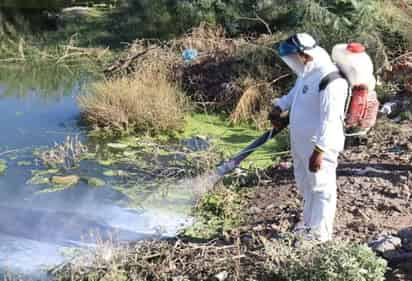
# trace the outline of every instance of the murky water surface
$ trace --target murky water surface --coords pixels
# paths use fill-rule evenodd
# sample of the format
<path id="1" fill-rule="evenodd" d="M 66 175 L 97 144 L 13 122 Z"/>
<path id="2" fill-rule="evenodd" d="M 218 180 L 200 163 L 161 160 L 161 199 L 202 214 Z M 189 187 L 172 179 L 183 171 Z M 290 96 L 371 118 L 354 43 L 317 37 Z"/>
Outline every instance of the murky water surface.
<path id="1" fill-rule="evenodd" d="M 20 86 L 16 87 L 16 77 L 11 86 L 4 77 L 2 82 L 0 78 L 0 159 L 6 161 L 7 169 L 0 178 L 0 271 L 22 272 L 29 276 L 42 275 L 41 269 L 62 262 L 68 249 L 79 246 L 83 243 L 91 243 L 92 238 L 76 239 L 80 236 L 84 237 L 96 230 L 103 232 L 117 232 L 113 236 L 120 240 L 134 240 L 161 234 L 171 236 L 184 224 L 189 222 L 188 217 L 180 213 L 156 209 L 126 209 L 128 198 L 109 183 L 99 188 L 89 186 L 83 181 L 73 187 L 57 192 L 40 193 L 46 187 L 28 183 L 33 171 L 44 168 L 40 160 L 32 153 L 39 149 L 52 146 L 65 140 L 67 136 L 79 136 L 82 141 L 88 143 L 84 128 L 79 125 L 79 109 L 76 103 L 76 96 L 80 94 L 83 84 L 77 81 L 68 84 L 67 79 L 61 88 L 52 90 L 25 86 L 23 78 Z M 102 167 L 94 162 L 90 161 L 82 164 L 82 171 L 90 175 L 99 174 L 108 167 Z"/>

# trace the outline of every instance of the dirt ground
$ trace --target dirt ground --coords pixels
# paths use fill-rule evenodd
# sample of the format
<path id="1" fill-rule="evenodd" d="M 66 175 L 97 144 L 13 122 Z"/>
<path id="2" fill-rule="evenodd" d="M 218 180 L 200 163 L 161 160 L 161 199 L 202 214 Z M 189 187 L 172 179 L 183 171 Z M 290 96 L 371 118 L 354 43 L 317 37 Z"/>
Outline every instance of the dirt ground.
<path id="1" fill-rule="evenodd" d="M 411 205 L 412 183 L 412 125 L 409 121 L 399 125 L 385 119 L 379 122 L 374 131 L 370 132 L 367 143 L 353 144 L 347 148 L 341 157 L 338 169 L 338 202 L 334 233 L 335 238 L 363 242 L 374 240 L 379 234 L 397 234 L 400 229 L 412 226 L 412 209 Z M 253 197 L 249 199 L 248 219 L 252 226 L 243 227 L 243 232 L 252 228 L 261 232 L 266 232 L 268 236 L 273 234 L 290 230 L 299 221 L 301 214 L 301 197 L 298 195 L 291 170 L 280 170 L 275 167 L 267 172 Z M 388 276 L 388 280 L 412 280 L 412 260 L 400 265 Z M 284 161 L 291 161 L 287 157 Z"/>

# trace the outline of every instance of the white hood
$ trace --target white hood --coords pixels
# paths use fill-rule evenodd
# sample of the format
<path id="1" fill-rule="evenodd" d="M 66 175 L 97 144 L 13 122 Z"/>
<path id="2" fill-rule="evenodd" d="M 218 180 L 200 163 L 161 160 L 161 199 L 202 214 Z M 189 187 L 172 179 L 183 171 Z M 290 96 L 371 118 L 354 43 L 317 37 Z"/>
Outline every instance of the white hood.
<path id="1" fill-rule="evenodd" d="M 312 61 L 306 65 L 305 70 L 306 71 L 310 71 L 316 68 L 317 69 L 322 69 L 322 71 L 320 72 L 327 73 L 336 70 L 336 68 L 331 59 L 327 51 L 322 48 L 318 46 L 310 50 L 305 51 L 306 54 L 310 55 L 313 59 L 313 61 Z"/>

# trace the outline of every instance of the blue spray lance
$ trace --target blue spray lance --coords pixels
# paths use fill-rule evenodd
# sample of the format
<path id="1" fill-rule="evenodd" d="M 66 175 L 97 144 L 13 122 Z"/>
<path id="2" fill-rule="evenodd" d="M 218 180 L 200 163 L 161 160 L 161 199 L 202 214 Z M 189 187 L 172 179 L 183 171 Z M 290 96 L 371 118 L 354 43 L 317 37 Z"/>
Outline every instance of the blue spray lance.
<path id="1" fill-rule="evenodd" d="M 278 134 L 285 128 L 289 125 L 289 118 L 287 117 L 282 119 L 281 124 L 283 125 L 279 128 L 273 128 L 265 133 L 257 139 L 250 144 L 236 155 L 229 160 L 224 162 L 216 168 L 216 173 L 221 177 L 231 172 L 239 166 L 241 162 L 245 159 L 257 149 Z"/>

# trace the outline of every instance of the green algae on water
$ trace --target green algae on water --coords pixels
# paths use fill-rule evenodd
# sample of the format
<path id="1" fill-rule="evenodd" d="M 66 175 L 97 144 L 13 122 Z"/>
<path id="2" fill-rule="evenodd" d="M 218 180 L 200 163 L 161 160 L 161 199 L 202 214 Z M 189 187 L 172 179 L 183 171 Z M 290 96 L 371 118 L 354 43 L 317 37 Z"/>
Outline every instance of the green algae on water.
<path id="1" fill-rule="evenodd" d="M 213 140 L 212 145 L 215 150 L 220 153 L 226 158 L 229 158 L 236 154 L 265 132 L 264 130 L 259 130 L 247 125 L 231 125 L 229 119 L 221 115 L 210 115 L 197 113 L 195 114 L 191 114 L 187 119 L 187 124 L 184 131 L 179 137 L 182 138 L 189 138 L 200 135 Z M 282 133 L 261 147 L 248 157 L 241 165 L 243 168 L 247 168 L 251 166 L 258 168 L 265 168 L 271 165 L 275 159 L 271 155 L 282 150 L 287 150 L 287 143 L 288 143 L 286 134 Z"/>
<path id="2" fill-rule="evenodd" d="M 35 175 L 27 181 L 26 184 L 37 185 L 45 185 L 50 184 L 50 180 L 49 177 L 42 175 Z"/>
<path id="3" fill-rule="evenodd" d="M 7 167 L 7 162 L 4 160 L 0 160 L 0 175 L 2 175 L 6 172 L 8 165 Z"/>
<path id="4" fill-rule="evenodd" d="M 17 165 L 22 167 L 25 166 L 31 166 L 32 164 L 32 162 L 31 161 L 27 161 L 23 160 L 24 161 L 19 161 L 18 160 Z"/>
<path id="5" fill-rule="evenodd" d="M 87 185 L 95 187 L 101 187 L 106 185 L 106 182 L 103 180 L 96 177 L 84 177 L 81 179 L 87 183 Z"/>

